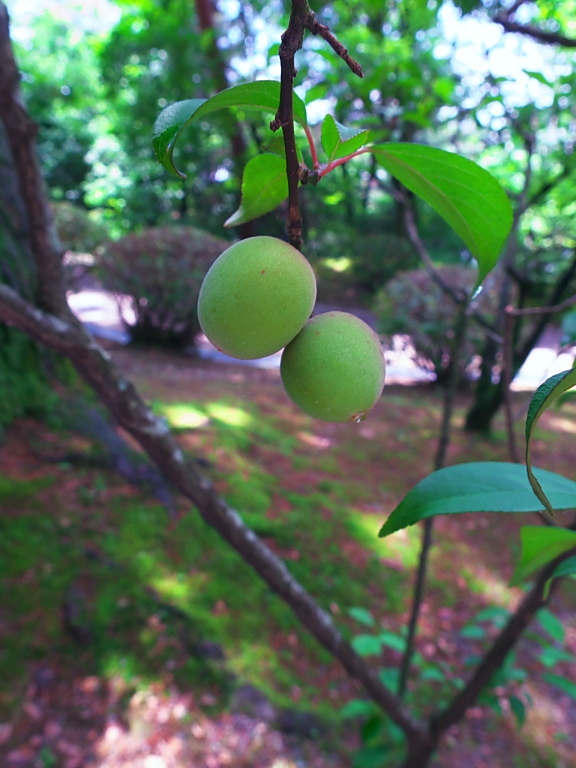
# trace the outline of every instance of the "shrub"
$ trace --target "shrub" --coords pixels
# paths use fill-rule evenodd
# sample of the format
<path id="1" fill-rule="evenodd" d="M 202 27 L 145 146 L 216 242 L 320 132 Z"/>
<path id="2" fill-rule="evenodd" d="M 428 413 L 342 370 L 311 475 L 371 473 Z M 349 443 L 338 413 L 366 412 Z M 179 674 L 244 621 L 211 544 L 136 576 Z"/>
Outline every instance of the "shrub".
<path id="1" fill-rule="evenodd" d="M 390 233 L 372 233 L 374 234 L 358 235 L 350 245 L 350 252 L 352 259 L 352 278 L 365 289 L 372 292 L 376 291 L 389 281 L 401 270 L 418 266 L 419 258 L 410 243 L 405 239 Z"/>
<path id="2" fill-rule="evenodd" d="M 431 278 L 427 271 L 420 269 L 400 273 L 386 284 L 376 295 L 373 308 L 378 320 L 378 331 L 390 338 L 395 334 L 406 335 L 411 343 L 406 343 L 406 350 L 412 349 L 414 362 L 422 368 L 435 371 L 439 382 L 445 381 L 451 366 L 450 352 L 457 312 L 456 305 Z M 484 333 L 477 323 L 470 321 L 464 345 L 458 361 L 460 383 L 474 376 L 474 369 L 479 365 Z M 497 288 L 501 278 L 496 270 L 488 276 L 479 295 L 473 302 L 473 307 L 489 319 L 495 311 L 497 300 Z M 451 287 L 472 291 L 476 277 L 476 270 L 463 266 L 440 266 L 438 272 L 443 281 Z"/>
<path id="3" fill-rule="evenodd" d="M 194 336 L 200 331 L 196 308 L 199 290 L 204 276 L 215 259 L 229 246 L 228 242 L 197 229 L 186 227 L 164 227 L 145 230 L 138 234 L 130 234 L 106 246 L 98 267 L 104 287 L 119 296 L 129 295 L 135 318 L 133 326 L 124 321 L 135 343 L 177 346 L 193 345 Z"/>
<path id="4" fill-rule="evenodd" d="M 67 202 L 53 202 L 51 205 L 57 230 L 64 249 L 76 253 L 94 253 L 97 247 L 108 239 L 108 233 L 106 228 L 93 220 L 85 209 Z"/>

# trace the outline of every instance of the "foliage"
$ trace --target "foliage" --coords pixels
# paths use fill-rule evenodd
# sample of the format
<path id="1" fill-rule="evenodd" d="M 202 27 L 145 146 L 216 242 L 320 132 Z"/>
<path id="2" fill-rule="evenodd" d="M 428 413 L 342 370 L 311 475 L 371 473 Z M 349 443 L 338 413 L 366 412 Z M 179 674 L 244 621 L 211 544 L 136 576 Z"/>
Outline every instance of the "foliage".
<path id="1" fill-rule="evenodd" d="M 51 355 L 43 351 L 23 333 L 0 323 L 0 434 L 15 419 L 24 415 L 43 417 L 49 412 L 57 398 L 50 385 L 46 369 L 46 364 Z"/>
<path id="2" fill-rule="evenodd" d="M 387 767 L 393 759 L 400 760 L 404 734 L 371 701 L 355 698 L 342 708 L 341 715 L 344 719 L 357 719 L 360 723 L 361 749 L 356 753 L 353 765 L 357 768 Z M 508 656 L 504 665 L 496 672 L 482 692 L 479 702 L 501 716 L 507 711 L 513 713 L 519 730 L 525 724 L 527 709 L 534 704 L 525 684 L 534 672 L 533 663 L 525 664 L 515 652 Z M 413 670 L 420 683 L 417 689 L 408 693 L 407 701 L 418 709 L 431 705 L 444 707 L 456 691 L 464 686 L 466 678 L 449 662 L 432 663 L 418 652 L 413 655 Z M 565 644 L 564 626 L 546 609 L 541 609 L 536 617 L 542 631 L 529 631 L 527 639 L 540 647 L 536 659 L 540 673 L 551 684 L 576 700 L 576 686 L 550 670 L 572 658 Z M 471 667 L 480 657 L 479 653 L 496 631 L 501 630 L 511 617 L 510 611 L 500 607 L 493 606 L 482 609 L 459 630 L 458 645 L 468 649 L 468 658 L 464 667 Z M 381 664 L 387 647 L 402 654 L 406 645 L 405 632 L 396 633 L 385 630 L 376 633 L 375 621 L 369 611 L 362 609 L 350 609 L 349 614 L 371 631 L 355 636 L 351 643 L 362 656 L 375 656 Z M 397 679 L 397 667 L 381 667 L 379 676 L 393 687 Z"/>
<path id="3" fill-rule="evenodd" d="M 430 370 L 431 364 L 440 382 L 446 381 L 451 365 L 451 350 L 457 306 L 446 295 L 425 269 L 419 269 L 397 274 L 376 294 L 373 307 L 378 320 L 378 330 L 389 338 L 389 344 L 394 333 L 408 335 L 415 351 L 415 361 L 420 367 Z M 478 326 L 471 322 L 457 362 L 461 383 L 472 374 L 482 347 L 484 335 Z M 470 293 L 475 281 L 475 271 L 464 266 L 440 266 L 436 271 L 442 282 L 455 291 L 462 289 Z M 500 280 L 498 273 L 492 273 L 487 279 L 480 294 L 472 301 L 472 307 L 479 310 L 488 318 L 495 312 L 497 299 L 496 288 Z"/>
<path id="4" fill-rule="evenodd" d="M 85 209 L 65 201 L 51 203 L 58 233 L 64 250 L 84 254 L 93 254 L 100 245 L 109 238 L 107 228 L 93 219 Z"/>
<path id="5" fill-rule="evenodd" d="M 135 317 L 134 323 L 127 323 L 132 339 L 136 342 L 182 346 L 192 345 L 195 334 L 200 330 L 197 317 L 196 304 L 201 283 L 209 267 L 227 247 L 229 243 L 200 230 L 189 227 L 166 227 L 146 230 L 139 234 L 128 235 L 106 246 L 99 265 L 99 272 L 106 288 L 116 294 L 129 296 Z"/>

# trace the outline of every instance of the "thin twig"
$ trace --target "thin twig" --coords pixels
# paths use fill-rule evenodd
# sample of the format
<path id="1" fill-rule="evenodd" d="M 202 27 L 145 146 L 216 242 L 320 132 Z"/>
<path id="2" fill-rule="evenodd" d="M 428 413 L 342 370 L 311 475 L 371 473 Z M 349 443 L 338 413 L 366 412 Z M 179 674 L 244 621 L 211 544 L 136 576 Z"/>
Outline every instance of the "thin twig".
<path id="1" fill-rule="evenodd" d="M 502 26 L 506 32 L 517 33 L 530 37 L 535 40 L 548 44 L 557 44 L 565 47 L 572 48 L 576 48 L 576 39 L 570 38 L 558 33 L 545 31 L 530 25 L 524 25 L 510 20 L 504 15 L 498 14 L 494 17 L 494 21 Z"/>
<path id="2" fill-rule="evenodd" d="M 424 529 L 414 591 L 411 614 L 409 619 L 406 645 L 401 664 L 398 688 L 398 696 L 403 697 L 406 690 L 411 661 L 413 656 L 417 627 L 423 598 L 429 554 L 432 546 L 433 518 L 429 518 L 424 523 Z M 467 325 L 466 304 L 460 307 L 456 321 L 456 329 L 451 351 L 451 368 L 444 396 L 442 421 L 439 439 L 434 462 L 434 470 L 439 470 L 444 466 L 450 439 L 450 430 L 455 396 L 458 380 L 458 367 L 457 363 L 465 340 L 465 333 Z"/>
<path id="3" fill-rule="evenodd" d="M 515 463 L 520 463 L 520 458 L 517 447 L 514 430 L 514 419 L 510 386 L 512 381 L 513 361 L 513 342 L 514 316 L 512 307 L 507 307 L 505 312 L 504 331 L 504 348 L 503 352 L 504 358 L 503 384 L 504 392 L 504 399 L 508 439 L 508 447 L 511 460 Z"/>
<path id="4" fill-rule="evenodd" d="M 316 19 L 315 14 L 311 11 L 306 23 L 306 27 L 312 34 L 321 36 L 331 46 L 338 56 L 344 60 L 354 74 L 362 78 L 364 77 L 362 69 L 359 63 L 357 62 L 349 55 L 347 50 L 330 31 L 329 27 L 321 23 Z"/>
<path id="5" fill-rule="evenodd" d="M 548 603 L 557 585 L 557 578 L 552 582 L 549 594 L 544 598 L 545 586 L 560 563 L 572 555 L 574 551 L 563 554 L 545 566 L 539 574 L 530 591 L 526 594 L 509 620 L 476 668 L 470 680 L 448 706 L 445 710 L 432 718 L 433 730 L 443 732 L 462 718 L 466 710 L 474 705 L 477 699 L 496 671 L 501 668 L 508 654 L 518 641 L 538 610 Z"/>

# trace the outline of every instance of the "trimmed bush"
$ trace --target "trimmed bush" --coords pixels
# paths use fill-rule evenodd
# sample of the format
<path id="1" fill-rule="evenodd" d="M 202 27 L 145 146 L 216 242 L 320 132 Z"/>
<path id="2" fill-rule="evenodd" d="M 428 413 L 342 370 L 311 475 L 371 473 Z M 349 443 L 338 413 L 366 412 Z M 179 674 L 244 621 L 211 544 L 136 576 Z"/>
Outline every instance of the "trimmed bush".
<path id="1" fill-rule="evenodd" d="M 425 270 L 419 269 L 400 273 L 386 284 L 376 295 L 373 308 L 378 320 L 378 331 L 389 338 L 396 334 L 407 336 L 407 349 L 412 347 L 414 351 L 414 361 L 423 369 L 435 371 L 439 382 L 443 383 L 448 375 L 452 361 L 450 353 L 458 307 L 437 285 Z M 473 377 L 480 362 L 480 354 L 485 336 L 477 323 L 470 321 L 463 349 L 458 362 L 461 382 Z M 482 291 L 473 303 L 473 307 L 489 319 L 493 317 L 497 303 L 497 288 L 501 279 L 499 271 L 495 269 L 484 282 Z M 457 265 L 439 267 L 438 272 L 444 282 L 453 288 L 462 288 L 469 293 L 473 288 L 477 274 L 475 269 Z"/>
<path id="2" fill-rule="evenodd" d="M 212 263 L 230 244 L 201 230 L 189 227 L 163 227 L 150 229 L 137 234 L 130 234 L 106 246 L 99 262 L 98 270 L 105 288 L 119 296 L 129 295 L 135 318 L 134 325 L 125 324 L 135 343 L 174 346 L 192 346 L 195 335 L 200 331 L 196 306 L 202 280 Z"/>

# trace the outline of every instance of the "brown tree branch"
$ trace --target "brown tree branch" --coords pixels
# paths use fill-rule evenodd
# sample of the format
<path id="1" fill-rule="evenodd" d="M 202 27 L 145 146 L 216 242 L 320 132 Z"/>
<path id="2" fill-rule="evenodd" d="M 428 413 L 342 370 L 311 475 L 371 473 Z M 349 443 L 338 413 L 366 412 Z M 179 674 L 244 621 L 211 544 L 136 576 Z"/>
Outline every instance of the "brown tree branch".
<path id="1" fill-rule="evenodd" d="M 362 69 L 359 63 L 357 62 L 349 55 L 347 50 L 330 31 L 329 27 L 321 23 L 316 19 L 315 14 L 311 11 L 306 22 L 306 27 L 312 34 L 321 36 L 330 45 L 340 58 L 344 60 L 354 74 L 362 78 L 364 77 Z"/>
<path id="2" fill-rule="evenodd" d="M 405 196 L 397 197 L 402 194 L 396 191 L 395 198 L 403 201 L 404 207 L 405 225 L 409 240 L 424 263 L 426 270 L 435 284 L 457 305 L 461 306 L 469 304 L 469 297 L 463 289 L 455 289 L 443 280 L 432 260 L 420 236 L 415 219 L 412 205 Z M 469 316 L 477 322 L 485 331 L 488 336 L 498 343 L 502 343 L 502 338 L 494 329 L 482 314 L 476 311 L 470 311 Z"/>
<path id="3" fill-rule="evenodd" d="M 328 614 L 324 612 L 292 576 L 282 561 L 248 528 L 234 509 L 230 508 L 218 494 L 209 480 L 198 472 L 192 464 L 186 463 L 182 450 L 164 422 L 156 418 L 141 398 L 133 384 L 119 373 L 108 356 L 77 322 L 70 323 L 32 306 L 7 286 L 0 285 L 0 321 L 16 326 L 33 338 L 69 358 L 79 373 L 97 393 L 118 424 L 131 433 L 152 459 L 168 482 L 194 503 L 205 522 L 216 530 L 293 610 L 301 622 L 341 663 L 349 674 L 363 684 L 368 694 L 404 732 L 409 739 L 421 739 L 426 737 L 426 726 L 413 718 L 398 698 L 383 685 L 378 676 L 342 637 Z"/>
<path id="4" fill-rule="evenodd" d="M 530 37 L 535 40 L 548 44 L 555 44 L 570 48 L 576 48 L 576 39 L 570 38 L 558 33 L 545 31 L 531 25 L 526 25 L 520 24 L 509 19 L 507 14 L 498 14 L 494 17 L 494 21 L 502 26 L 506 32 L 517 33 Z"/>
<path id="5" fill-rule="evenodd" d="M 30 228 L 29 232 L 31 248 L 36 262 L 38 282 L 37 304 L 51 313 L 71 318 L 65 298 L 64 272 L 61 268 L 63 250 L 53 223 L 53 215 L 46 195 L 37 193 L 44 188 L 37 157 L 35 140 L 38 127 L 30 118 L 23 104 L 20 89 L 20 76 L 12 51 L 9 35 L 9 19 L 6 6 L 0 1 L 0 117 L 3 121 L 15 166 Z"/>
<path id="6" fill-rule="evenodd" d="M 296 73 L 295 66 L 295 54 L 302 46 L 305 29 L 323 37 L 356 74 L 363 78 L 361 67 L 349 56 L 346 48 L 330 33 L 329 28 L 316 20 L 315 15 L 310 9 L 307 0 L 292 0 L 291 13 L 288 27 L 282 36 L 279 52 L 281 67 L 280 100 L 279 107 L 274 119 L 270 124 L 271 130 L 275 131 L 282 127 L 285 149 L 288 186 L 288 208 L 287 229 L 290 243 L 300 250 L 302 243 L 302 221 L 298 193 L 299 182 L 308 183 L 310 173 L 302 171 L 299 165 L 294 130 L 293 105 L 293 86 Z"/>
<path id="7" fill-rule="evenodd" d="M 455 333 L 451 347 L 451 366 L 448 380 L 444 395 L 442 419 L 439 439 L 434 462 L 434 470 L 438 470 L 444 467 L 449 443 L 454 401 L 459 375 L 457 363 L 465 340 L 465 333 L 467 326 L 466 304 L 458 306 Z M 405 694 L 414 647 L 419 616 L 424 596 L 425 581 L 429 555 L 433 541 L 433 517 L 424 521 L 424 529 L 414 590 L 412 606 L 408 627 L 406 646 L 402 660 L 400 670 L 398 689 L 398 694 L 401 698 Z"/>
<path id="8" fill-rule="evenodd" d="M 531 590 L 524 596 L 516 610 L 477 667 L 471 679 L 444 711 L 432 718 L 432 725 L 434 732 L 443 732 L 462 718 L 466 710 L 474 704 L 496 671 L 501 668 L 508 654 L 518 641 L 538 610 L 547 604 L 557 584 L 557 578 L 552 582 L 548 596 L 544 597 L 545 586 L 560 563 L 574 554 L 572 550 L 558 557 L 543 568 L 537 577 Z"/>

